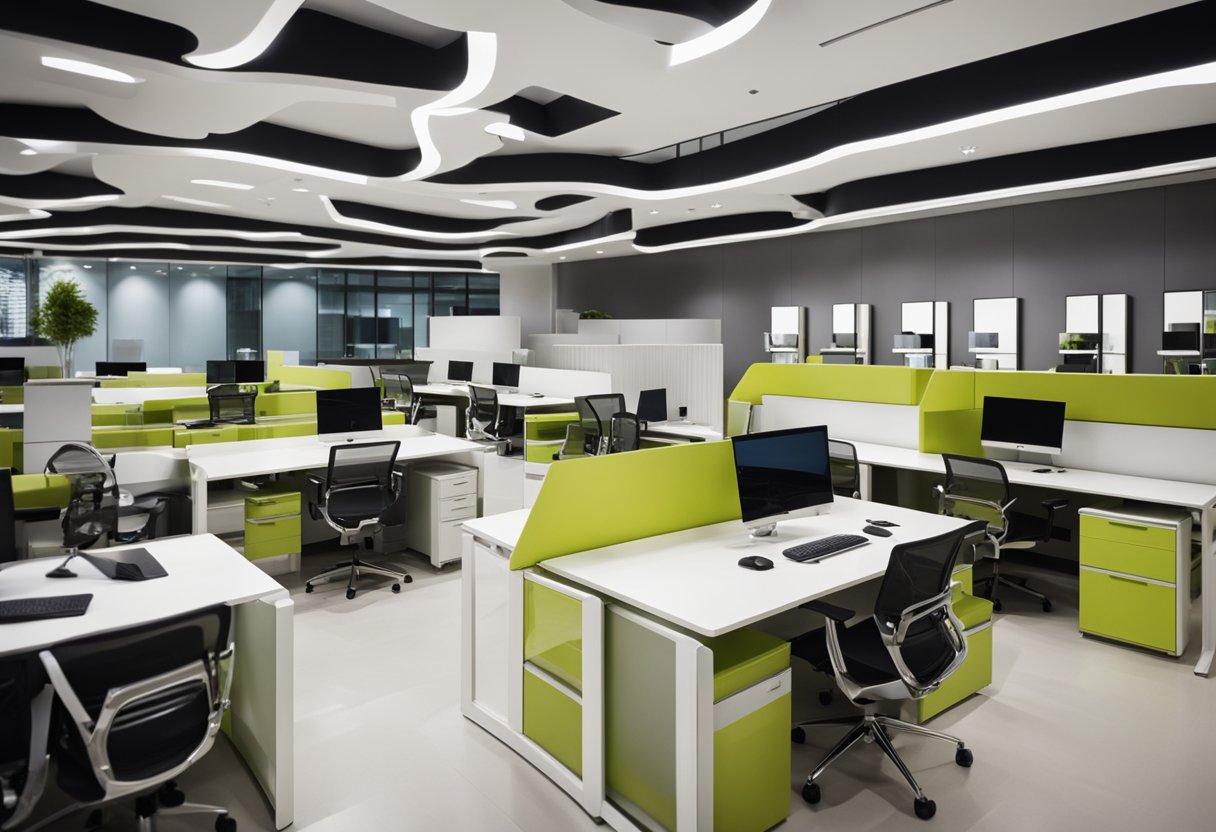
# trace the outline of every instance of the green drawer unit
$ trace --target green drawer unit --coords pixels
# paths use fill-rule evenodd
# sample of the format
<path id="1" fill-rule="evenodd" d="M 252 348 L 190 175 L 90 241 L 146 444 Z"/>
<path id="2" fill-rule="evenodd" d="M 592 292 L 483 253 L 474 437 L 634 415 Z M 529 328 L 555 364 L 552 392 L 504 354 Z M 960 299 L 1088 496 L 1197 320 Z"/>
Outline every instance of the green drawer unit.
<path id="1" fill-rule="evenodd" d="M 525 666 L 523 676 L 523 733 L 576 775 L 581 777 L 583 753 L 582 748 L 582 705 L 576 694 L 560 684 L 555 684 L 539 675 L 536 669 Z"/>
<path id="2" fill-rule="evenodd" d="M 1102 539 L 1082 535 L 1080 543 L 1080 565 L 1173 583 L 1176 578 L 1176 551 Z"/>
<path id="3" fill-rule="evenodd" d="M 264 490 L 245 498 L 244 549 L 246 557 L 250 560 L 299 553 L 301 549 L 301 497 L 299 492 L 283 490 Z"/>
<path id="4" fill-rule="evenodd" d="M 239 426 L 229 425 L 212 428 L 198 429 L 179 428 L 174 431 L 173 447 L 182 448 L 192 444 L 207 444 L 239 441 Z"/>
<path id="5" fill-rule="evenodd" d="M 277 491 L 263 494 L 260 490 L 256 495 L 245 497 L 245 516 L 247 520 L 272 518 L 287 515 L 299 515 L 301 510 L 301 494 L 297 491 Z"/>
<path id="6" fill-rule="evenodd" d="M 129 448 L 165 446 L 172 447 L 174 443 L 174 429 L 166 427 L 158 428 L 122 428 L 96 429 L 92 430 L 92 441 L 94 446 L 99 449 Z"/>
<path id="7" fill-rule="evenodd" d="M 1080 573 L 1080 594 L 1079 627 L 1082 632 L 1130 643 L 1174 654 L 1178 653 L 1176 635 L 1175 609 L 1177 602 L 1175 586 L 1083 568 Z"/>
<path id="8" fill-rule="evenodd" d="M 524 581 L 524 659 L 580 693 L 582 685 L 582 605 L 578 599 L 533 581 Z"/>
<path id="9" fill-rule="evenodd" d="M 903 704 L 901 716 L 908 721 L 922 723 L 970 697 L 992 683 L 992 603 L 986 599 L 965 594 L 953 599 L 953 609 L 963 626 L 969 652 L 962 665 L 942 683 L 936 691 L 918 700 L 908 700 Z"/>
<path id="10" fill-rule="evenodd" d="M 1080 534 L 1082 538 L 1096 538 L 1110 542 L 1140 546 L 1174 552 L 1176 544 L 1175 530 L 1168 527 L 1108 516 L 1099 516 L 1093 513 L 1080 513 Z"/>

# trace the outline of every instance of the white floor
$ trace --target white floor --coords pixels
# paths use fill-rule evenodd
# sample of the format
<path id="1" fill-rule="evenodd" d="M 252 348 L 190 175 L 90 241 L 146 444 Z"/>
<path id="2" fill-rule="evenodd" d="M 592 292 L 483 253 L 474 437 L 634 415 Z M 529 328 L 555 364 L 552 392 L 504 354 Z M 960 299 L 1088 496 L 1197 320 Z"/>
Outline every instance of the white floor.
<path id="1" fill-rule="evenodd" d="M 1076 578 L 1037 572 L 1035 584 L 1051 593 L 1056 610 L 1048 614 L 1011 594 L 995 626 L 995 680 L 989 690 L 934 720 L 933 727 L 960 735 L 975 752 L 974 768 L 957 768 L 950 745 L 907 737 L 895 741 L 939 812 L 928 824 L 914 817 L 910 792 L 874 746 L 857 747 L 820 779 L 824 800 L 812 809 L 797 796 L 804 776 L 843 730 L 829 727 L 812 732 L 806 746 L 794 747 L 789 815 L 781 830 L 1065 830 L 1216 829 L 1216 680 L 1192 675 L 1198 632 L 1185 657 L 1176 660 L 1081 637 L 1076 632 Z M 385 588 L 369 589 L 350 602 L 336 583 L 305 596 L 299 579 L 287 580 L 296 600 L 296 830 L 303 832 L 577 830 L 601 829 L 544 777 L 459 714 L 459 568 L 437 574 L 421 560 L 406 559 L 415 580 L 396 596 Z M 229 804 L 243 832 L 273 829 L 268 810 L 231 748 L 222 743 L 181 782 L 191 800 Z M 824 689 L 826 678 L 798 670 L 795 691 Z M 165 832 L 211 829 L 210 823 L 177 821 L 161 825 Z M 305 557 L 304 576 L 325 569 L 330 557 Z M 824 713 L 808 693 L 796 710 L 807 717 Z M 79 820 L 56 829 L 79 829 Z"/>

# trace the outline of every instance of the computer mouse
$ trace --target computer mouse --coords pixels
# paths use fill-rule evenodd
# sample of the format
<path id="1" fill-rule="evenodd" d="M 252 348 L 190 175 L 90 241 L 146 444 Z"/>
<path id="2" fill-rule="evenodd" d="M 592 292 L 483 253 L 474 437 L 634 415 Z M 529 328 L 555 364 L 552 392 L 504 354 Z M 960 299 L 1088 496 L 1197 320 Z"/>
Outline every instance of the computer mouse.
<path id="1" fill-rule="evenodd" d="M 772 560 L 762 556 L 747 556 L 740 559 L 737 564 L 741 567 L 757 571 L 762 571 L 772 569 L 774 564 Z"/>
<path id="2" fill-rule="evenodd" d="M 873 525 L 867 525 L 861 530 L 865 533 L 873 536 L 884 537 L 890 537 L 893 533 L 888 529 Z"/>

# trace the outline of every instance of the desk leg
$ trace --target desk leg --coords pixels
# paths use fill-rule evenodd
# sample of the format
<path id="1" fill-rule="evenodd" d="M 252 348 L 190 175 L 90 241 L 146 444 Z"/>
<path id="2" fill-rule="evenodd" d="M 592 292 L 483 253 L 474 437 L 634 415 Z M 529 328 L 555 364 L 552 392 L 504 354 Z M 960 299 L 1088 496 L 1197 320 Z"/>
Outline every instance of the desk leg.
<path id="1" fill-rule="evenodd" d="M 198 467 L 191 464 L 190 469 L 192 511 L 192 534 L 202 534 L 207 532 L 207 520 L 208 482 L 204 472 Z"/>
<path id="2" fill-rule="evenodd" d="M 294 670 L 293 603 L 286 590 L 236 607 L 236 647 L 230 716 L 232 741 L 255 775 L 273 810 L 275 828 L 281 830 L 294 822 Z"/>
<path id="3" fill-rule="evenodd" d="M 1201 512 L 1201 547 L 1200 551 L 1201 571 L 1201 594 L 1200 599 L 1202 614 L 1201 632 L 1202 636 L 1202 643 L 1200 656 L 1194 670 L 1195 674 L 1206 677 L 1211 675 L 1214 657 L 1216 657 L 1216 542 L 1213 538 L 1216 521 L 1216 505 L 1207 505 Z"/>

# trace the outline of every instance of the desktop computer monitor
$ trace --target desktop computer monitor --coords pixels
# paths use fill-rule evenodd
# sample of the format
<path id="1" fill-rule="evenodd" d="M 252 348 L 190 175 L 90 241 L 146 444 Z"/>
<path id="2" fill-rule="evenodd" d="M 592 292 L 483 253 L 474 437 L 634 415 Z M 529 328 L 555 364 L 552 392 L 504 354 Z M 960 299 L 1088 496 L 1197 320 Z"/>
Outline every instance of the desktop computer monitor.
<path id="1" fill-rule="evenodd" d="M 450 360 L 448 363 L 448 380 L 459 382 L 472 382 L 473 362 L 469 361 L 460 361 Z"/>
<path id="2" fill-rule="evenodd" d="M 24 385 L 24 358 L 20 357 L 2 357 L 0 360 L 0 386 L 17 387 Z"/>
<path id="3" fill-rule="evenodd" d="M 520 369 L 520 365 L 512 363 L 493 362 L 492 369 L 492 385 L 500 387 L 517 388 L 519 385 Z"/>
<path id="4" fill-rule="evenodd" d="M 236 362 L 228 360 L 207 360 L 206 365 L 206 384 L 229 384 L 236 383 Z"/>
<path id="5" fill-rule="evenodd" d="M 639 421 L 651 423 L 666 421 L 668 416 L 666 393 L 666 388 L 653 389 L 640 391 L 638 399 L 636 414 Z"/>
<path id="6" fill-rule="evenodd" d="M 771 535 L 778 521 L 821 514 L 831 510 L 833 495 L 827 427 L 822 425 L 736 436 L 731 439 L 734 456 L 742 521 L 755 537 Z"/>
<path id="7" fill-rule="evenodd" d="M 119 376 L 126 377 L 131 372 L 146 372 L 147 367 L 146 362 L 119 362 L 106 361 L 102 362 L 96 362 L 95 367 L 96 376 Z"/>
<path id="8" fill-rule="evenodd" d="M 233 362 L 234 366 L 234 381 L 239 384 L 255 384 L 264 382 L 266 377 L 264 360 L 238 360 Z"/>
<path id="9" fill-rule="evenodd" d="M 984 396 L 981 432 L 981 445 L 986 448 L 994 448 L 1048 454 L 1060 454 L 1062 445 L 1066 406 L 1064 402 L 1054 401 Z"/>
<path id="10" fill-rule="evenodd" d="M 329 434 L 381 430 L 382 425 L 380 399 L 378 391 L 375 387 L 363 387 L 346 389 L 320 390 L 316 391 L 317 419 L 318 434 Z"/>

